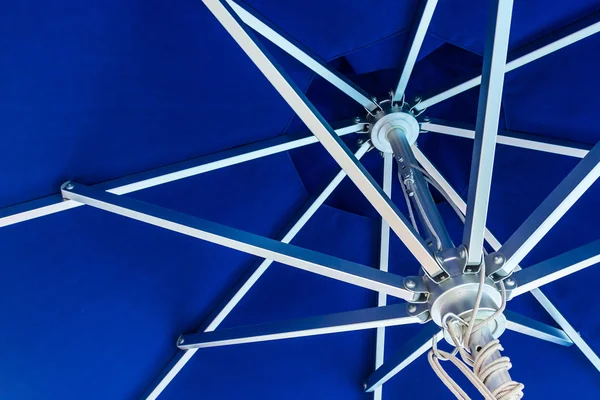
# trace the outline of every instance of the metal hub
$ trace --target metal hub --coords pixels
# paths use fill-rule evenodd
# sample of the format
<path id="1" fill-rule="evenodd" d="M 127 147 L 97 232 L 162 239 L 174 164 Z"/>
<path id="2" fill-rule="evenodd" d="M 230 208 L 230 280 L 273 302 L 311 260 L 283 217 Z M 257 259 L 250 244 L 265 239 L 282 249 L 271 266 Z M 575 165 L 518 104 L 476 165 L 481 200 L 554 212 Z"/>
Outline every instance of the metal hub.
<path id="1" fill-rule="evenodd" d="M 475 274 L 465 274 L 459 276 L 455 276 L 441 283 L 429 282 L 428 286 L 431 292 L 428 303 L 432 320 L 439 326 L 444 328 L 444 335 L 449 344 L 454 344 L 447 330 L 447 320 L 451 317 L 458 317 L 467 322 L 471 320 L 473 310 L 479 286 L 479 276 Z M 493 281 L 487 278 L 483 288 L 480 308 L 475 318 L 479 320 L 484 320 L 494 313 L 501 306 L 502 298 Z M 490 332 L 494 338 L 499 338 L 506 329 L 506 317 L 501 313 L 489 325 Z"/>
<path id="2" fill-rule="evenodd" d="M 393 129 L 400 129 L 404 131 L 408 142 L 411 146 L 417 140 L 420 130 L 420 126 L 417 120 L 413 114 L 405 110 L 400 106 L 396 105 L 392 106 L 391 101 L 385 100 L 379 104 L 381 108 L 377 113 L 368 117 L 368 119 L 371 123 L 370 134 L 371 140 L 374 146 L 379 150 L 385 153 L 393 153 L 392 147 L 386 135 Z"/>

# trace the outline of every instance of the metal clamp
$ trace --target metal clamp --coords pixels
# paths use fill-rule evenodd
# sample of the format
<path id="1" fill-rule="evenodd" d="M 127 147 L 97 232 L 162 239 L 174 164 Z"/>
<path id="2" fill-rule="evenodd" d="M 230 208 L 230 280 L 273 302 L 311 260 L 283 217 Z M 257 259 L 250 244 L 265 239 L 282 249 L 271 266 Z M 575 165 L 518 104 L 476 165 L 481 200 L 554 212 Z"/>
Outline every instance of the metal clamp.
<path id="1" fill-rule="evenodd" d="M 420 321 L 421 325 L 431 320 L 428 306 L 425 304 L 418 304 L 408 303 L 407 306 L 407 313 L 412 316 L 416 316 Z"/>
<path id="2" fill-rule="evenodd" d="M 506 257 L 502 254 L 498 252 L 493 252 L 485 257 L 486 267 L 486 273 L 494 282 L 498 282 L 504 280 L 512 274 L 512 270 L 508 275 L 503 275 L 499 273 L 502 269 L 506 261 Z"/>
<path id="3" fill-rule="evenodd" d="M 409 300 L 410 303 L 418 304 L 422 304 L 427 302 L 429 298 L 429 291 L 423 279 L 423 277 L 419 276 L 409 276 L 404 279 L 403 285 L 405 289 L 415 294 L 412 300 Z"/>

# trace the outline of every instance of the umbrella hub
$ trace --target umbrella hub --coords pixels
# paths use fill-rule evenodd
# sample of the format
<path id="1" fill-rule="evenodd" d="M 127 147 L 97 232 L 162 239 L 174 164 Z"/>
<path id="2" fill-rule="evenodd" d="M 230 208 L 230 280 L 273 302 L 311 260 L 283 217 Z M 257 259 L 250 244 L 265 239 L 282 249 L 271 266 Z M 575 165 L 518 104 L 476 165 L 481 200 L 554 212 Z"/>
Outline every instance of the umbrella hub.
<path id="1" fill-rule="evenodd" d="M 403 131 L 406 138 L 411 146 L 417 140 L 420 130 L 420 126 L 414 114 L 409 110 L 407 105 L 401 105 L 398 103 L 393 103 L 389 100 L 385 100 L 379 103 L 380 108 L 373 114 L 368 115 L 367 120 L 371 123 L 369 132 L 373 145 L 380 151 L 386 153 L 393 153 L 392 147 L 387 137 L 388 133 L 395 129 L 399 129 Z"/>
<path id="2" fill-rule="evenodd" d="M 453 346 L 454 342 L 448 331 L 448 323 L 455 323 L 466 325 L 473 317 L 477 322 L 486 320 L 498 310 L 502 303 L 502 296 L 491 279 L 487 278 L 482 287 L 482 293 L 480 305 L 474 317 L 473 313 L 480 284 L 480 278 L 478 274 L 462 274 L 450 278 L 440 283 L 436 283 L 426 279 L 430 292 L 428 303 L 432 320 L 439 326 L 443 328 L 445 339 Z M 488 323 L 490 334 L 494 339 L 499 338 L 506 329 L 506 317 L 501 313 Z M 454 331 L 460 336 L 461 328 Z"/>

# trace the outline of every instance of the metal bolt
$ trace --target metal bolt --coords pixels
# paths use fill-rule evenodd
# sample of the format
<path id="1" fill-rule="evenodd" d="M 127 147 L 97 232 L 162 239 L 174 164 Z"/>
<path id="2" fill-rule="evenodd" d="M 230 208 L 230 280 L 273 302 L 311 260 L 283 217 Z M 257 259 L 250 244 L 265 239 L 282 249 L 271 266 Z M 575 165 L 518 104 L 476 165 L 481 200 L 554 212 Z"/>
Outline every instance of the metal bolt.
<path id="1" fill-rule="evenodd" d="M 377 99 L 374 95 L 371 99 L 374 103 L 377 103 Z"/>
<path id="2" fill-rule="evenodd" d="M 413 197 L 414 196 L 414 192 L 410 191 L 409 190 L 408 195 L 409 197 Z"/>
<path id="3" fill-rule="evenodd" d="M 354 122 L 358 123 L 361 122 L 361 117 L 358 117 L 358 116 L 354 118 Z"/>
<path id="4" fill-rule="evenodd" d="M 516 286 L 515 285 L 516 283 L 514 279 L 512 278 L 507 278 L 505 281 L 506 285 L 510 287 Z"/>
<path id="5" fill-rule="evenodd" d="M 412 289 L 416 287 L 416 282 L 414 280 L 410 279 L 409 278 L 406 282 L 406 287 Z"/>
<path id="6" fill-rule="evenodd" d="M 409 313 L 413 313 L 417 311 L 417 306 L 413 304 L 410 304 L 408 307 L 408 311 Z"/>
<path id="7" fill-rule="evenodd" d="M 363 390 L 366 390 L 367 388 L 367 383 L 365 383 L 367 382 L 363 383 Z"/>
<path id="8" fill-rule="evenodd" d="M 184 343 L 184 338 L 183 337 L 179 339 L 179 345 L 185 344 Z"/>
<path id="9" fill-rule="evenodd" d="M 431 120 L 431 118 L 426 116 L 423 120 L 425 121 L 423 122 L 430 122 Z"/>
<path id="10" fill-rule="evenodd" d="M 358 145 L 361 146 L 365 143 L 365 140 L 361 139 L 360 138 L 357 142 Z"/>
<path id="11" fill-rule="evenodd" d="M 461 259 L 465 258 L 466 256 L 466 250 L 463 248 L 460 249 L 458 254 Z"/>
<path id="12" fill-rule="evenodd" d="M 65 187 L 65 189 L 70 190 L 71 190 L 75 187 L 74 186 L 72 183 L 68 183 Z"/>
<path id="13" fill-rule="evenodd" d="M 495 255 L 493 258 L 493 263 L 498 265 L 503 263 L 504 259 L 501 255 Z"/>
<path id="14" fill-rule="evenodd" d="M 421 101 L 422 100 L 420 96 L 419 98 L 418 96 L 414 98 L 414 102 L 416 102 L 416 103 Z"/>

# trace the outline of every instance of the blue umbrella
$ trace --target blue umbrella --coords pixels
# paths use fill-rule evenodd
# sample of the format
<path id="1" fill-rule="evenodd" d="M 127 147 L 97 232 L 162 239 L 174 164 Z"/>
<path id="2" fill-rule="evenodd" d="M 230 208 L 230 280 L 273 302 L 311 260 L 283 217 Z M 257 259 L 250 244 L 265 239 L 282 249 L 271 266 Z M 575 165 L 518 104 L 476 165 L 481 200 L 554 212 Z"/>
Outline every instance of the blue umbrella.
<path id="1" fill-rule="evenodd" d="M 306 2 L 298 4 L 206 0 L 202 2 L 103 4 L 64 1 L 54 5 L 7 4 L 1 18 L 5 43 L 3 122 L 5 142 L 0 220 L 4 278 L 3 382 L 0 391 L 6 398 L 326 398 L 449 397 L 451 390 L 457 397 L 516 398 L 524 387 L 528 396 L 597 398 L 600 361 L 594 352 L 600 325 L 580 293 L 591 294 L 599 251 L 594 185 L 600 170 L 600 149 L 593 128 L 597 37 L 600 5 L 589 1 L 564 3 L 494 1 L 475 4 L 451 0 L 370 4 L 366 2 Z"/>

